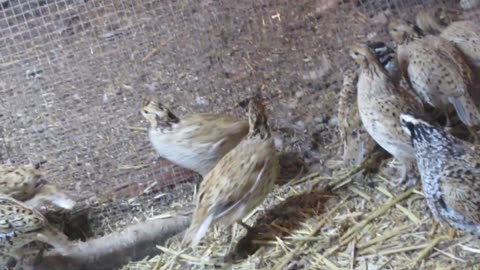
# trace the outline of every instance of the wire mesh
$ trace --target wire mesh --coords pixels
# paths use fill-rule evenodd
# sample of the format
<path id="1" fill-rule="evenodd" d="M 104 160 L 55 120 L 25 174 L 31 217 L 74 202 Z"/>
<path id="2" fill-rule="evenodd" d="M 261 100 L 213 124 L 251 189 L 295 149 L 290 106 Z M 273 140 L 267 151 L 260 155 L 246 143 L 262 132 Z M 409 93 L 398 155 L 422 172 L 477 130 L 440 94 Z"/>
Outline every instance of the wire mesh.
<path id="1" fill-rule="evenodd" d="M 98 226 L 103 229 L 102 220 L 122 220 L 121 225 L 127 224 L 137 214 L 172 200 L 155 199 L 162 188 L 194 179 L 193 173 L 157 158 L 142 127 L 147 127 L 139 112 L 142 98 L 147 95 L 157 95 L 179 115 L 202 111 L 224 112 L 241 115 L 235 104 L 260 89 L 269 97 L 273 127 L 289 139 L 289 145 L 310 157 L 322 160 L 333 153 L 310 153 L 319 145 L 327 145 L 335 141 L 336 136 L 328 124 L 332 118 L 341 72 L 352 65 L 344 49 L 355 40 L 374 39 L 388 40 L 384 23 L 369 25 L 369 21 L 393 14 L 410 19 L 413 6 L 428 9 L 437 6 L 454 6 L 456 1 L 387 0 L 329 1 L 315 0 L 281 1 L 179 0 L 1 0 L 0 6 L 0 119 L 3 124 L 0 130 L 0 158 L 3 163 L 49 160 L 45 167 L 49 180 L 77 194 L 84 199 L 99 202 L 116 199 L 105 207 L 99 208 Z M 132 198 L 147 203 L 134 206 L 129 202 Z"/>

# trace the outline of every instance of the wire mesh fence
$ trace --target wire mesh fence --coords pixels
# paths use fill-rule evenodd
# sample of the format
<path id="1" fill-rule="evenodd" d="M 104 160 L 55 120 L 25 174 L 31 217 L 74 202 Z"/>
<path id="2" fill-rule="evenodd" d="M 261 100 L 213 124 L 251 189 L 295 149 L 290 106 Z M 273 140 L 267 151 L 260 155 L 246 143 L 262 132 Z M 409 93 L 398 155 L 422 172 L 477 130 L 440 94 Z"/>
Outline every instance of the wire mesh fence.
<path id="1" fill-rule="evenodd" d="M 307 159 L 322 161 L 336 153 L 322 152 L 323 147 L 335 142 L 337 136 L 331 126 L 341 72 L 354 65 L 345 52 L 346 46 L 357 40 L 375 39 L 388 40 L 384 21 L 393 15 L 411 19 L 413 8 L 430 9 L 440 6 L 456 6 L 458 1 L 384 0 L 360 0 L 354 1 L 326 0 L 276 1 L 270 0 L 248 1 L 213 0 L 198 1 L 188 0 L 0 0 L 0 112 L 0 162 L 7 163 L 48 161 L 45 167 L 49 180 L 73 192 L 86 201 L 103 202 L 110 201 L 109 207 L 100 208 L 98 227 L 107 215 L 110 219 L 139 216 L 160 204 L 165 205 L 171 202 L 160 195 L 162 188 L 194 179 L 195 174 L 156 157 L 146 135 L 147 124 L 139 113 L 142 100 L 147 95 L 157 96 L 179 115 L 208 111 L 234 114 L 243 117 L 236 104 L 259 90 L 269 97 L 273 128 L 281 133 L 286 143 L 283 148 L 302 152 Z M 140 204 L 132 207 L 132 197 Z"/>

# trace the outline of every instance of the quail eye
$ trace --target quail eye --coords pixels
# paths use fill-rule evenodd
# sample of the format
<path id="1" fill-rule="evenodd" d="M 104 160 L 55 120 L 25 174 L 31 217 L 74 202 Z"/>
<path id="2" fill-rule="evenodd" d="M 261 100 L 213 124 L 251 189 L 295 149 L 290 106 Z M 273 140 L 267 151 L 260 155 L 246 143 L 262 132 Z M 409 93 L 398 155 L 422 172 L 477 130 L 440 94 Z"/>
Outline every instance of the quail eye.
<path id="1" fill-rule="evenodd" d="M 409 130 L 413 130 L 414 129 L 414 125 L 411 123 L 407 123 L 407 127 Z"/>
<path id="2" fill-rule="evenodd" d="M 358 56 L 360 54 L 358 52 L 354 52 L 354 55 Z"/>
<path id="3" fill-rule="evenodd" d="M 148 114 L 148 111 L 146 110 L 142 111 L 146 114 Z"/>

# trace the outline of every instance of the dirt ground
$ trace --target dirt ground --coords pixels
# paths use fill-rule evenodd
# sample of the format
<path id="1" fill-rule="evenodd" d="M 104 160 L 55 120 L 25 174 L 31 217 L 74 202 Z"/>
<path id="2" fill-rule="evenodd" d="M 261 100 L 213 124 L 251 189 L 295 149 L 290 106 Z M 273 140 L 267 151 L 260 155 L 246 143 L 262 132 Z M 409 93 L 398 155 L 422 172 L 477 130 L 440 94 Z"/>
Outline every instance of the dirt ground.
<path id="1" fill-rule="evenodd" d="M 328 177 L 332 172 L 325 167 L 328 161 L 337 157 L 336 107 L 343 71 L 356 68 L 346 52 L 347 46 L 356 41 L 376 40 L 389 41 L 385 26 L 390 17 L 412 18 L 411 10 L 430 9 L 440 6 L 454 7 L 457 1 L 369 0 L 348 1 L 322 0 L 271 0 L 249 1 L 211 0 L 201 1 L 177 0 L 154 1 L 114 0 L 0 0 L 0 121 L 0 160 L 5 163 L 20 163 L 47 160 L 44 169 L 50 181 L 66 189 L 81 202 L 81 208 L 86 209 L 92 231 L 87 235 L 97 236 L 179 207 L 190 201 L 194 185 L 200 180 L 197 175 L 158 158 L 149 143 L 146 132 L 147 124 L 139 113 L 143 98 L 150 95 L 157 96 L 179 116 L 197 112 L 228 113 L 243 117 L 243 112 L 237 103 L 259 92 L 267 99 L 271 125 L 282 145 L 281 151 L 297 153 L 310 169 Z"/>

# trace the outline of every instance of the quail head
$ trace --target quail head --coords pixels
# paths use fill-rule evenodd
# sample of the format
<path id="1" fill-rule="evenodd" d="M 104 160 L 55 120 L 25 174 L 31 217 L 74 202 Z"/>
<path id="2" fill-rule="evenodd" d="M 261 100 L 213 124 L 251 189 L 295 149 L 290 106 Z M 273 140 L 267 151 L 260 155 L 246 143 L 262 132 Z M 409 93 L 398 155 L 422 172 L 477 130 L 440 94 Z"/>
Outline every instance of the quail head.
<path id="1" fill-rule="evenodd" d="M 447 26 L 446 24 L 441 21 L 441 14 L 437 13 L 433 15 L 428 12 L 419 12 L 416 16 L 416 23 L 422 31 L 434 34 L 440 34 L 441 37 L 451 42 L 459 50 L 463 53 L 469 63 L 478 68 L 480 68 L 480 24 L 467 20 L 453 22 Z"/>
<path id="2" fill-rule="evenodd" d="M 38 188 L 40 183 L 39 179 L 40 180 L 43 175 L 43 173 L 37 169 L 39 169 L 39 165 L 29 165 L 10 166 L 6 165 L 0 165 L 0 194 L 4 194 L 12 197 L 18 200 L 22 201 L 31 198 Z"/>
<path id="3" fill-rule="evenodd" d="M 377 58 L 379 62 L 386 70 L 393 80 L 394 82 L 398 83 L 400 79 L 400 74 L 396 54 L 394 50 L 383 42 L 375 41 L 377 42 L 370 42 L 366 44 L 374 51 Z"/>
<path id="4" fill-rule="evenodd" d="M 248 123 L 245 121 L 240 121 L 228 116 L 222 116 L 210 114 L 196 114 L 182 118 L 178 118 L 170 110 L 154 99 L 150 98 L 145 100 L 141 111 L 143 116 L 150 122 L 149 135 L 150 140 L 155 149 L 160 156 L 171 161 L 176 164 L 197 172 L 204 176 L 213 168 L 220 159 L 241 141 L 248 131 Z"/>
<path id="5" fill-rule="evenodd" d="M 251 99 L 248 106 L 249 131 L 247 135 L 237 146 L 224 156 L 212 170 L 205 177 L 200 186 L 195 209 L 190 227 L 185 234 L 184 242 L 194 247 L 207 232 L 210 225 L 218 223 L 228 226 L 236 222 L 241 223 L 242 219 L 259 205 L 273 188 L 278 174 L 279 167 L 273 139 L 268 124 L 264 106 L 259 99 Z"/>
<path id="6" fill-rule="evenodd" d="M 411 138 L 411 142 L 415 150 L 416 159 L 422 180 L 422 185 L 426 201 L 436 220 L 445 225 L 449 225 L 457 229 L 474 234 L 480 235 L 480 155 L 474 148 L 472 144 L 465 142 L 430 124 L 414 114 L 405 113 L 400 116 L 401 125 Z"/>
<path id="7" fill-rule="evenodd" d="M 400 113 L 406 110 L 417 111 L 421 111 L 422 107 L 407 90 L 396 85 L 392 80 L 385 69 L 380 63 L 373 52 L 367 45 L 361 44 L 356 44 L 351 47 L 350 52 L 351 57 L 360 65 L 360 73 L 357 86 L 357 98 L 359 114 L 363 124 L 368 133 L 378 144 L 402 163 L 401 173 L 400 178 L 395 181 L 398 185 L 408 180 L 410 185 L 415 180 L 413 168 L 414 160 L 414 152 L 407 135 L 400 126 L 399 117 Z"/>
<path id="8" fill-rule="evenodd" d="M 422 100 L 433 107 L 445 112 L 453 105 L 461 121 L 470 128 L 480 124 L 480 112 L 474 102 L 471 95 L 472 87 L 472 71 L 463 56 L 461 52 L 445 39 L 435 36 L 429 35 L 422 37 L 417 34 L 413 25 L 403 22 L 393 22 L 389 24 L 389 32 L 398 44 L 398 56 L 400 69 Z"/>
<path id="9" fill-rule="evenodd" d="M 58 252 L 63 253 L 67 251 L 68 247 L 68 238 L 61 232 L 48 223 L 42 214 L 19 201 L 5 195 L 0 195 L 0 253 L 14 257 L 19 262 L 22 256 L 22 247 L 34 241 L 38 241 L 46 243 L 54 247 Z"/>

